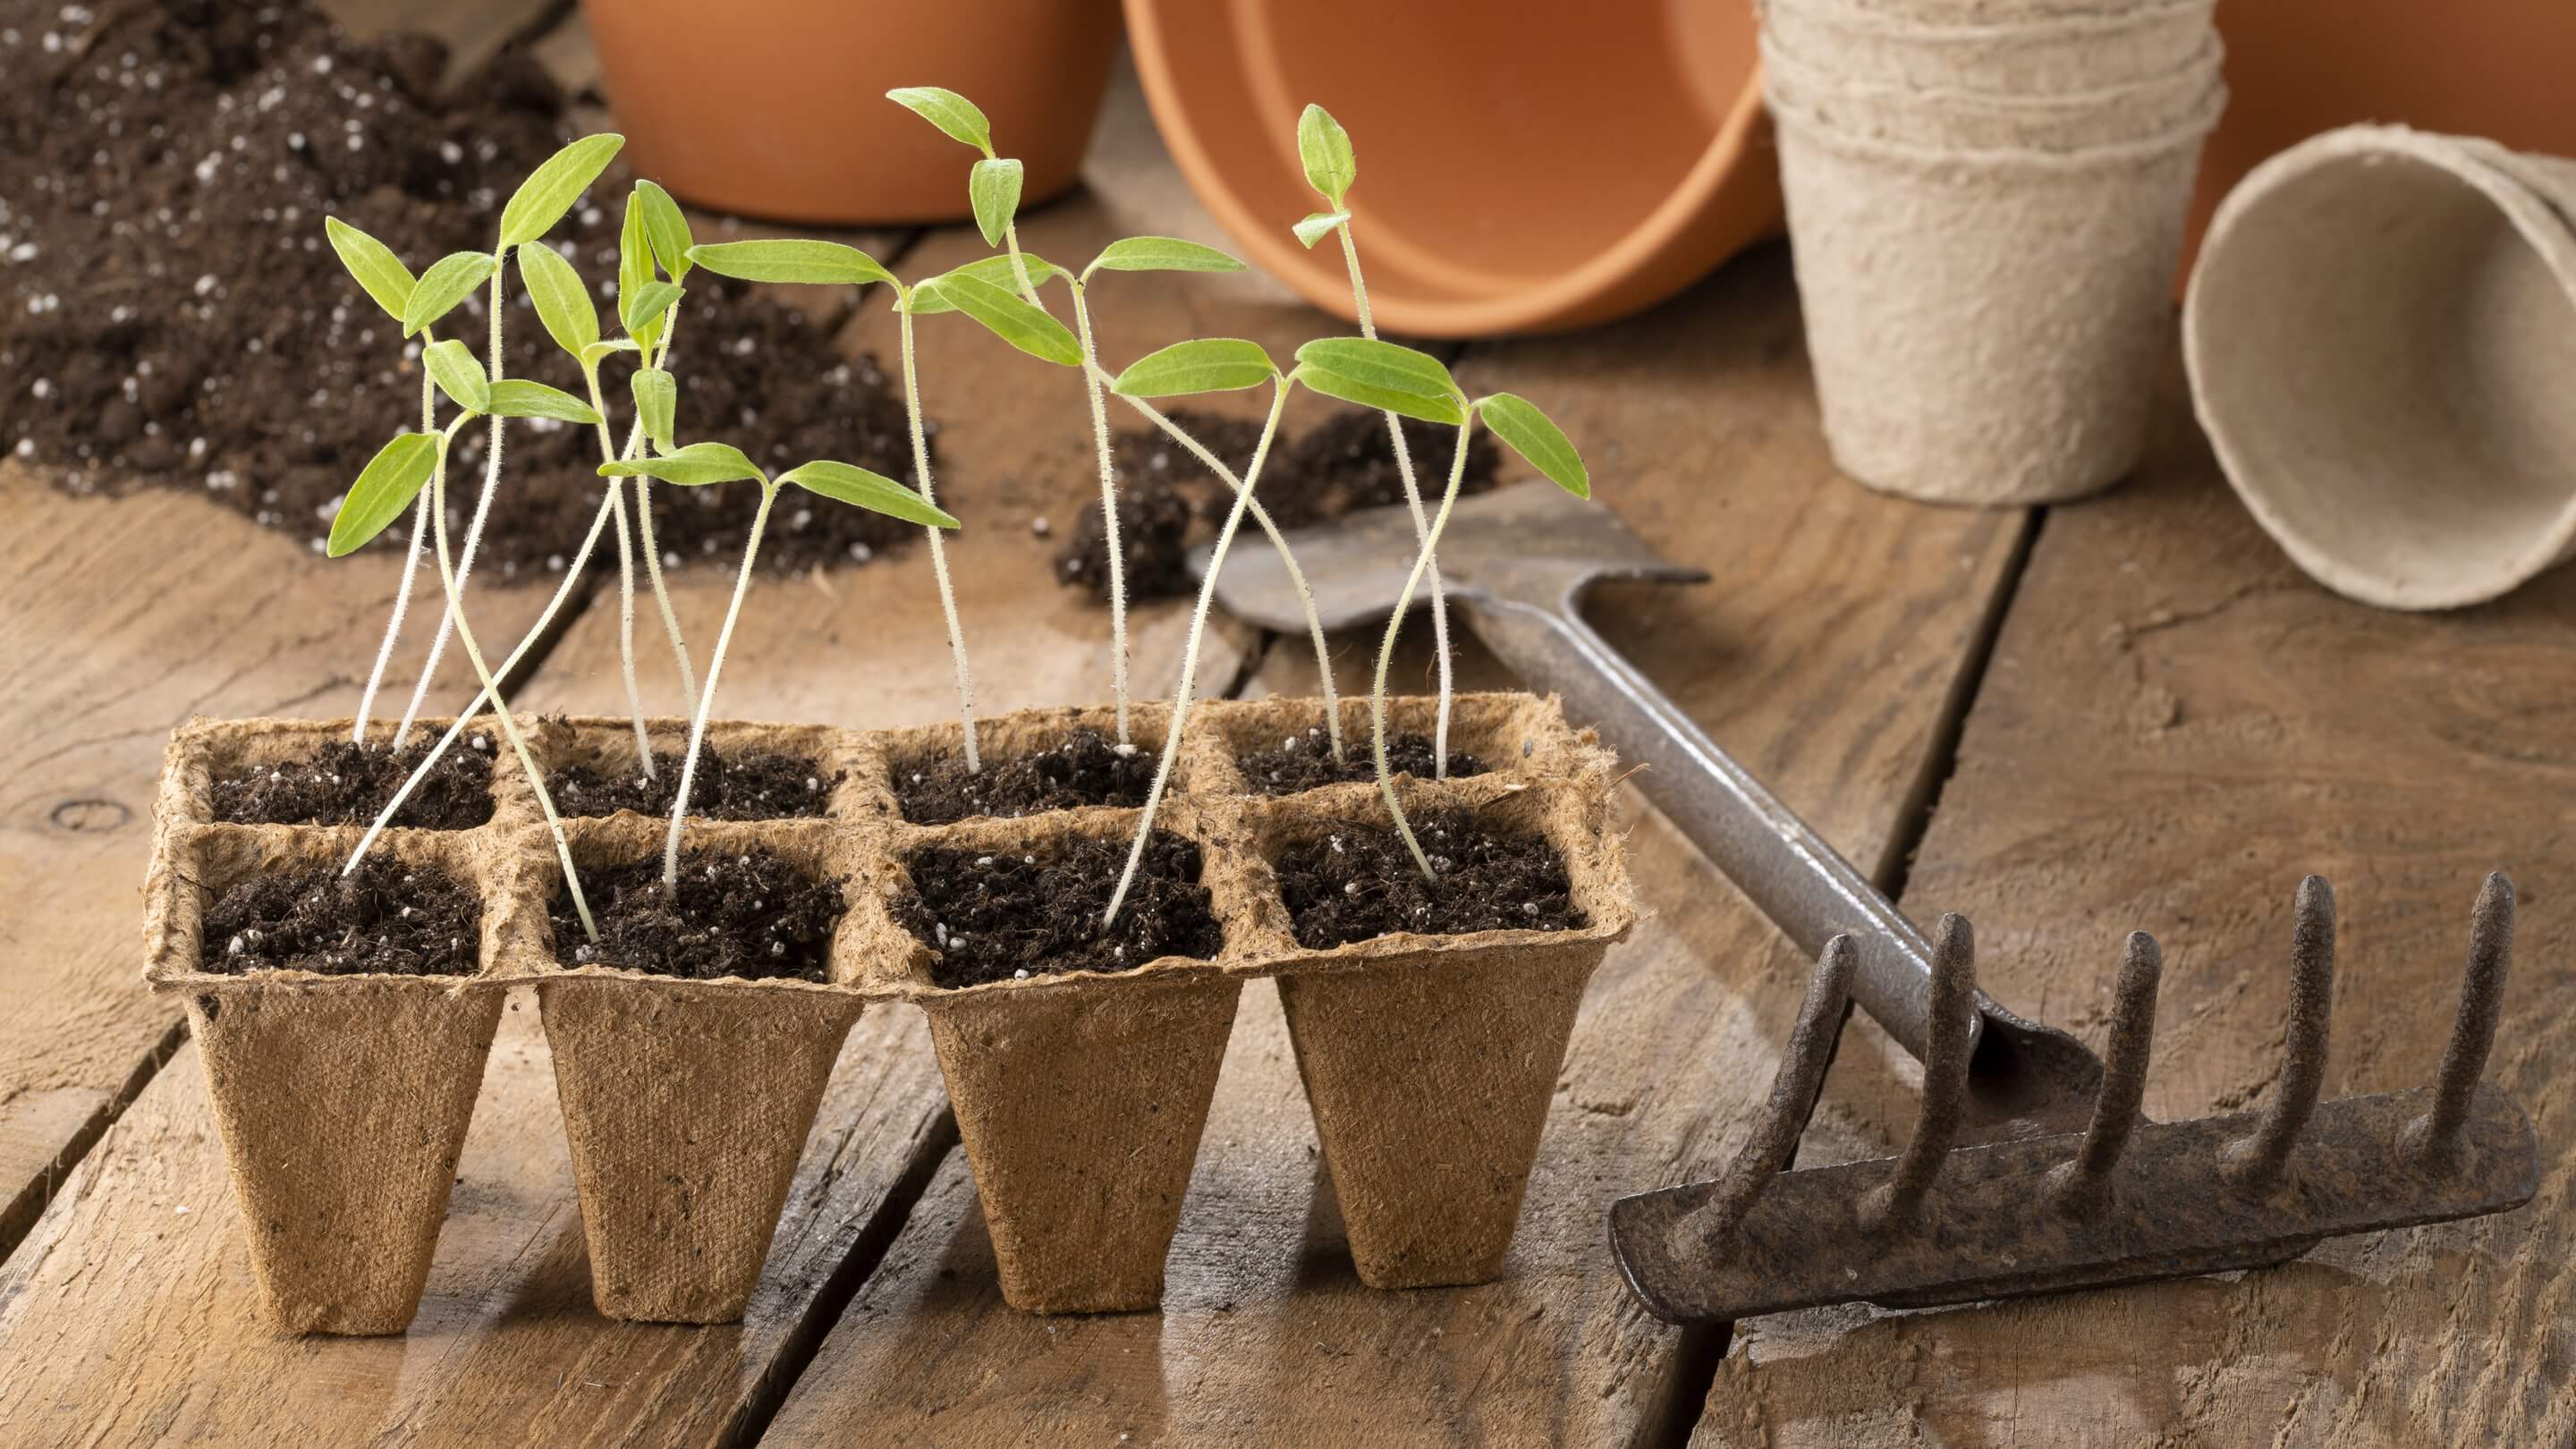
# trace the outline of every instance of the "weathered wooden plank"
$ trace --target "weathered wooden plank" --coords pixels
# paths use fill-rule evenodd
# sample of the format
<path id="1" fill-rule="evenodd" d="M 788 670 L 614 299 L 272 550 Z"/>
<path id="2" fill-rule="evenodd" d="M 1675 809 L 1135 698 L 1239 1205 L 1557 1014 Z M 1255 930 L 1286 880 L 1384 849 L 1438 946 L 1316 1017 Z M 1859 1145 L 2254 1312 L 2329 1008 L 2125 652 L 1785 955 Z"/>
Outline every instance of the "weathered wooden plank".
<path id="1" fill-rule="evenodd" d="M 1682 1382 L 1683 1336 L 1646 1320 L 1619 1285 L 1602 1243 L 1602 1209 L 1616 1193 L 1702 1174 L 1737 1143 L 1797 1004 L 1805 966 L 1657 814 L 1626 797 L 1632 864 L 1654 915 L 1605 965 L 1584 1005 L 1506 1278 L 1477 1288 L 1384 1294 L 1361 1287 L 1350 1270 L 1273 990 L 1247 990 L 1157 1315 L 1042 1320 L 1009 1312 L 993 1287 L 990 1251 L 962 1162 L 953 1157 L 791 1395 L 772 1432 L 783 1443 L 819 1442 L 858 1422 L 884 1443 L 1620 1444 L 1658 1434 Z M 1750 258 L 1652 317 L 1589 334 L 1470 354 L 1470 386 L 1511 386 L 1539 398 L 1586 444 L 1604 505 L 1719 581 L 1694 592 L 1618 591 L 1596 613 L 1625 649 L 1862 862 L 1881 862 L 1926 761 L 1950 688 L 2014 546 L 2016 517 L 1925 512 L 1835 483 L 1818 441 L 1784 254 Z M 1284 641 L 1268 655 L 1263 683 L 1302 692 L 1308 656 Z M 1347 639 L 1339 655 L 1346 688 L 1363 680 L 1368 641 Z M 1419 629 L 1401 680 L 1425 679 Z M 1497 679 L 1491 660 L 1469 656 L 1468 682 Z"/>
<path id="2" fill-rule="evenodd" d="M 354 709 L 398 583 L 401 559 L 393 548 L 327 563 L 298 536 L 263 529 L 207 501 L 159 491 L 119 500 L 70 498 L 14 464 L 0 464 L 0 509 L 10 520 L 0 587 L 0 668 L 14 684 L 0 704 L 0 876 L 12 882 L 0 908 L 0 1146 L 0 1250 L 23 1235 L 60 1173 L 177 1040 L 178 1012 L 141 992 L 137 893 L 150 847 L 151 809 L 166 734 L 191 715 L 343 715 Z M 545 602 L 540 592 L 488 588 L 467 595 L 481 636 L 515 640 Z M 427 652 L 436 607 L 434 580 L 415 606 L 387 686 L 395 717 Z M 472 690 L 462 650 L 449 649 L 437 695 L 451 706 Z"/>
<path id="3" fill-rule="evenodd" d="M 2492 606 L 2440 616 L 2382 613 L 2332 597 L 2301 577 L 2258 532 L 2221 481 L 2176 398 L 2156 458 L 2122 493 L 2049 516 L 1906 895 L 1917 920 L 1956 908 L 1977 920 L 1983 978 L 2003 999 L 2100 1039 L 2121 933 L 2153 929 L 2166 948 L 2162 1006 L 2146 1109 L 2161 1118 L 2240 1108 L 2261 1097 L 2277 1069 L 2287 997 L 2291 896 L 2301 873 L 2322 871 L 2339 885 L 2342 953 L 2327 1097 L 2428 1082 L 2453 1015 L 2472 899 L 2485 870 L 2506 868 L 2523 887 L 2518 954 L 2491 1076 L 2531 1110 L 2543 1153 L 2539 1198 L 2505 1217 L 2341 1241 L 2279 1270 L 1910 1316 L 1848 1309 L 1745 1324 L 1694 1443 L 1873 1446 L 1917 1443 L 2286 1445 L 2561 1444 L 2576 1440 L 2575 1299 L 2576 1023 L 2565 1010 L 2576 929 L 2564 883 L 2576 861 L 2566 802 L 2576 771 L 2565 723 L 2576 650 L 2576 575 L 2560 572 Z M 1904 1132 L 1911 1098 L 1858 1041 L 1847 1038 L 1826 1099 L 1883 1149 Z"/>

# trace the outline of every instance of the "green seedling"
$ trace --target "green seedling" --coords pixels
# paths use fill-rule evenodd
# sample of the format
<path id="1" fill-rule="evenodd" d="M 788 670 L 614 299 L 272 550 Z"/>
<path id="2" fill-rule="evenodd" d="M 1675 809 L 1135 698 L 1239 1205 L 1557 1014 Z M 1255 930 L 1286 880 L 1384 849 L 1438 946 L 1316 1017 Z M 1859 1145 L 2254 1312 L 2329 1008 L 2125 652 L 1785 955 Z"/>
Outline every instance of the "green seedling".
<path id="1" fill-rule="evenodd" d="M 1311 250 L 1324 236 L 1338 234 L 1349 277 L 1357 322 L 1365 339 L 1376 340 L 1377 333 L 1353 235 L 1347 195 L 1356 178 L 1355 155 L 1347 132 L 1322 106 L 1309 104 L 1299 118 L 1297 140 L 1301 164 L 1310 185 L 1326 200 L 1329 210 L 1304 217 L 1292 229 L 1299 242 Z M 1433 746 L 1436 778 L 1446 778 L 1453 681 L 1445 590 L 1435 556 L 1428 563 L 1438 693 Z M 1397 412 L 1384 413 L 1401 486 L 1421 546 L 1428 548 L 1429 527 L 1408 444 Z"/>
<path id="2" fill-rule="evenodd" d="M 1086 386 L 1100 482 L 1113 634 L 1112 669 L 1118 747 L 1132 750 L 1126 587 L 1105 396 L 1112 380 L 1099 364 L 1087 299 L 1089 285 L 1097 271 L 1230 272 L 1244 270 L 1242 262 L 1209 246 L 1165 236 L 1131 237 L 1111 243 L 1076 275 L 1021 250 L 1015 228 L 1021 163 L 994 157 L 989 125 L 978 108 L 957 93 L 929 86 L 890 91 L 887 96 L 931 121 L 949 136 L 984 153 L 969 176 L 970 204 L 987 245 L 1007 248 L 1004 256 L 969 264 L 949 273 L 998 287 L 1007 277 L 1030 307 L 1045 309 L 1039 289 L 1056 276 L 1066 280 L 1076 325 L 1074 340 Z M 1272 541 L 1306 607 L 1334 757 L 1343 758 L 1343 736 L 1325 636 L 1302 571 L 1269 514 L 1253 500 L 1250 514 Z M 1188 450 L 1245 501 L 1251 498 L 1246 482 L 1141 395 L 1128 394 L 1124 400 Z"/>
<path id="3" fill-rule="evenodd" d="M 1528 401 L 1507 392 L 1470 400 L 1438 360 L 1415 350 L 1367 337 L 1336 337 L 1309 342 L 1298 350 L 1294 377 L 1313 391 L 1390 413 L 1459 429 L 1448 483 L 1422 537 L 1420 550 L 1390 617 L 1375 664 L 1370 701 L 1374 763 L 1380 791 L 1400 838 L 1427 878 L 1438 877 L 1415 837 L 1397 797 L 1386 753 L 1386 696 L 1390 665 L 1403 620 L 1432 563 L 1461 486 L 1472 428 L 1480 418 L 1494 434 L 1561 488 L 1581 498 L 1590 498 L 1589 475 L 1576 449 L 1557 426 Z"/>
<path id="4" fill-rule="evenodd" d="M 762 490 L 737 579 L 710 661 L 704 691 L 698 696 L 666 841 L 663 878 L 666 885 L 676 885 L 683 830 L 694 777 L 728 648 L 748 589 L 763 533 L 779 489 L 792 484 L 821 498 L 861 508 L 937 530 L 957 528 L 958 521 L 903 485 L 865 469 L 832 461 L 812 461 L 770 478 L 737 449 L 721 443 L 700 442 L 651 458 L 635 457 L 602 463 L 599 471 L 604 478 L 649 477 L 687 488 L 755 480 Z"/>

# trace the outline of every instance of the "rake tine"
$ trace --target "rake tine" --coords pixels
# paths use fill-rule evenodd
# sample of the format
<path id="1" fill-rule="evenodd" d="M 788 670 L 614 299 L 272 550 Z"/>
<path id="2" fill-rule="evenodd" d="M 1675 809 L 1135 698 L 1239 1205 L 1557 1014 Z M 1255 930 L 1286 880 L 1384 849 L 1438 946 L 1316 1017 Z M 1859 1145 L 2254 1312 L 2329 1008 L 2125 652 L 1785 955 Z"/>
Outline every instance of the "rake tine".
<path id="1" fill-rule="evenodd" d="M 1832 936 L 1814 970 L 1787 1047 L 1775 1076 L 1762 1120 L 1729 1167 L 1709 1200 L 1686 1222 L 1690 1229 L 1712 1240 L 1733 1229 L 1778 1174 L 1788 1169 L 1802 1132 L 1807 1108 L 1815 1100 L 1831 1058 L 1833 1044 L 1842 1024 L 1857 952 L 1848 933 Z"/>
<path id="2" fill-rule="evenodd" d="M 2322 876 L 2308 875 L 2299 886 L 2294 924 L 2292 1002 L 2286 1037 L 2284 1066 L 2273 1096 L 2255 1130 L 2227 1148 L 2227 1169 L 2242 1187 L 2258 1190 L 2268 1186 L 2281 1170 L 2316 1105 L 2323 1080 L 2329 1041 L 2331 995 L 2335 960 L 2336 909 L 2332 887 Z"/>
<path id="3" fill-rule="evenodd" d="M 1954 913 L 1943 916 L 1933 959 L 1927 1019 L 1923 1086 L 1917 1126 L 1890 1178 L 1869 1193 L 1859 1213 L 1859 1225 L 1867 1232 L 1910 1225 L 1960 1130 L 1967 1105 L 1969 1024 L 1975 1008 L 1974 933 L 1967 918 Z"/>
<path id="4" fill-rule="evenodd" d="M 2130 933 L 2117 981 L 2103 1081 L 2078 1156 L 2050 1172 L 2051 1197 L 2059 1210 L 2077 1218 L 2090 1217 L 2109 1203 L 2114 1172 L 2138 1120 L 2153 1038 L 2161 965 L 2160 947 L 2144 930 Z"/>
<path id="5" fill-rule="evenodd" d="M 2500 1018 L 2503 991 L 2510 964 L 2516 900 L 2514 887 L 2501 871 L 2487 876 L 2474 909 L 2469 961 L 2453 1029 L 2441 1060 L 2433 1110 L 2407 1125 L 2401 1146 L 2428 1167 L 2446 1171 L 2455 1165 L 2460 1132 L 2470 1114 L 2472 1100 L 2487 1061 Z"/>

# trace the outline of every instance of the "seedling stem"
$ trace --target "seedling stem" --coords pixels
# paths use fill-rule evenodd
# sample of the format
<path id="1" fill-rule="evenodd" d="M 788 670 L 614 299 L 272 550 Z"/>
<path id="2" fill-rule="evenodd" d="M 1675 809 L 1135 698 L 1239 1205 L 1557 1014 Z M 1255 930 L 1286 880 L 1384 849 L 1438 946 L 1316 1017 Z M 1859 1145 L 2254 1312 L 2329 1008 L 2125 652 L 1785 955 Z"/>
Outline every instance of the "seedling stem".
<path id="1" fill-rule="evenodd" d="M 484 482 L 473 514 L 468 524 L 454 589 L 461 592 L 469 578 L 500 477 L 505 427 L 503 418 L 495 414 L 491 419 Z M 452 610 L 441 618 L 426 662 L 391 743 L 399 751 L 408 736 L 436 674 L 456 615 Z M 489 315 L 488 372 L 491 382 L 503 379 L 503 328 L 504 274 L 509 248 L 505 245 L 496 251 L 487 304 Z M 425 331 L 421 339 L 424 370 L 429 339 Z"/>
<path id="2" fill-rule="evenodd" d="M 757 552 L 779 485 L 775 480 L 761 479 L 761 499 L 751 526 L 736 584 L 711 659 L 703 693 L 699 695 L 666 839 L 663 879 L 666 886 L 676 887 L 682 835 L 694 777 L 724 660 L 752 575 Z M 931 529 L 936 547 L 937 529 Z"/>
<path id="3" fill-rule="evenodd" d="M 1086 302 L 1084 282 L 1077 280 L 1070 287 L 1082 356 L 1097 457 L 1102 504 L 1113 639 L 1113 680 L 1118 742 L 1122 747 L 1131 744 L 1129 709 L 1130 688 L 1126 590 L 1116 495 L 1116 484 L 1105 402 L 1107 380 L 1098 363 Z"/>
<path id="4" fill-rule="evenodd" d="M 372 667 L 353 721 L 352 742 L 363 746 L 374 703 L 403 626 L 415 583 L 417 569 L 427 543 L 429 502 L 425 489 L 414 510 L 413 524 L 400 581 L 382 643 Z M 435 386 L 426 367 L 422 369 L 422 431 L 428 432 L 434 427 Z M 432 333 L 424 329 L 421 338 L 424 349 L 435 339 Z"/>
<path id="5" fill-rule="evenodd" d="M 949 638 L 963 730 L 963 755 L 969 774 L 980 773 L 980 759 L 973 710 L 973 683 L 940 528 L 928 527 L 929 548 Z M 924 501 L 936 505 L 918 388 L 910 292 L 899 292 L 897 306 L 907 418 L 914 457 L 917 491 Z"/>
<path id="6" fill-rule="evenodd" d="M 1378 783 L 1398 834 L 1427 879 L 1438 879 L 1411 829 L 1397 798 L 1386 752 L 1386 694 L 1389 671 L 1402 620 L 1431 565 L 1439 535 L 1444 530 L 1462 483 L 1475 414 L 1471 409 L 1461 425 L 1452 470 L 1435 516 L 1430 522 L 1411 572 L 1391 614 L 1375 666 L 1371 698 L 1373 756 Z"/>

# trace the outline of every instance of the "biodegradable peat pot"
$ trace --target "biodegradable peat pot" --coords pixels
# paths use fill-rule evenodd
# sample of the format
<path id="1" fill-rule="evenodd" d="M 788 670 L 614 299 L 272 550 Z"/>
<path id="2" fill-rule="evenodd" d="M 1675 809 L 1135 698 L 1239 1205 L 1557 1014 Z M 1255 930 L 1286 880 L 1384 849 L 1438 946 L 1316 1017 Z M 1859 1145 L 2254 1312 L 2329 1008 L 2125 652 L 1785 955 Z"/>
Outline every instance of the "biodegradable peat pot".
<path id="1" fill-rule="evenodd" d="M 1766 84 L 1774 105 L 1811 117 L 1816 124 L 1851 137 L 1929 151 L 2017 149 L 2064 152 L 2150 141 L 2205 122 L 2224 104 L 2219 46 L 2206 31 L 2204 47 L 2189 64 L 2150 80 L 2047 94 L 1994 95 L 1950 85 L 1855 81 L 1788 55 L 1766 35 L 1764 46 Z"/>
<path id="2" fill-rule="evenodd" d="M 2321 135 L 2258 166 L 2221 206 L 2189 285 L 2184 342 L 2196 409 L 2230 482 L 2262 525 L 2308 575 L 2345 596 L 2390 609 L 2452 608 L 2493 599 L 2576 553 L 2576 236 L 2576 163 L 2518 155 L 2490 142 L 2368 125 Z"/>
<path id="3" fill-rule="evenodd" d="M 2213 0 L 2188 0 L 2062 15 L 1974 16 L 1962 10 L 1945 15 L 1930 7 L 1867 6 L 1851 0 L 1765 0 L 1759 7 L 1767 45 L 1801 65 L 1856 83 L 1962 89 L 1990 96 L 2050 96 L 2159 80 L 2196 63 L 2211 44 Z"/>
<path id="4" fill-rule="evenodd" d="M 280 970 L 235 975 L 202 970 L 205 912 L 227 888 L 259 874 L 340 865 L 363 833 L 357 828 L 212 823 L 210 780 L 216 771 L 300 757 L 348 731 L 348 722 L 194 721 L 173 734 L 156 809 L 156 845 L 146 885 L 145 979 L 152 991 L 184 1001 L 243 1220 L 262 1320 L 289 1333 L 384 1334 L 402 1332 L 417 1310 L 503 1000 L 496 969 L 536 929 L 515 889 L 516 847 L 532 807 L 496 779 L 493 822 L 468 831 L 389 830 L 375 849 L 400 862 L 439 868 L 471 886 L 481 901 L 477 971 L 467 976 L 329 975 Z"/>
<path id="5" fill-rule="evenodd" d="M 719 1324 L 743 1317 L 836 1058 L 865 1001 L 846 983 L 861 973 L 855 937 L 844 928 L 835 932 L 826 979 L 683 979 L 623 969 L 611 958 L 566 968 L 555 949 L 529 963 L 550 1048 L 588 1243 L 594 1304 L 612 1319 Z M 683 848 L 768 849 L 813 878 L 844 877 L 844 893 L 868 867 L 858 839 L 828 818 L 719 822 L 691 818 Z M 815 760 L 835 815 L 876 811 L 852 745 L 839 732 L 792 726 L 721 724 L 710 727 L 707 752 L 773 751 Z M 576 867 L 589 872 L 661 857 L 667 820 L 624 810 L 608 818 L 567 820 Z M 636 760 L 631 726 L 624 720 L 541 721 L 531 743 L 549 771 L 575 759 L 622 770 Z M 539 916 L 561 884 L 552 853 L 541 843 L 531 873 Z M 655 745 L 685 740 L 685 721 L 654 721 Z"/>
<path id="6" fill-rule="evenodd" d="M 2170 313 L 2171 282 L 2199 147 L 2214 110 L 2173 134 L 2124 145 L 2063 152 L 2027 149 L 1941 152 L 1847 135 L 1775 99 L 1798 285 L 1827 438 L 1839 468 L 1872 489 L 1928 501 L 1991 507 L 2061 501 L 2096 493 L 2130 472 L 2140 456 Z"/>

